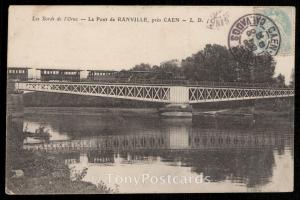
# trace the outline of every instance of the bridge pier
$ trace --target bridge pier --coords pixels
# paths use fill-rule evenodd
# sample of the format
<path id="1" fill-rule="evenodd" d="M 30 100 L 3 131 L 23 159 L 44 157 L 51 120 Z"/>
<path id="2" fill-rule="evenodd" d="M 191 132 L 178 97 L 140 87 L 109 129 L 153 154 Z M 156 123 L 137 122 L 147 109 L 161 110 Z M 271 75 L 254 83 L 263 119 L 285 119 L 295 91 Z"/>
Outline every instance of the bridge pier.
<path id="1" fill-rule="evenodd" d="M 167 117 L 192 117 L 192 106 L 190 104 L 184 103 L 170 103 L 172 104 L 168 104 L 163 107 L 159 109 L 159 112 L 160 116 Z"/>

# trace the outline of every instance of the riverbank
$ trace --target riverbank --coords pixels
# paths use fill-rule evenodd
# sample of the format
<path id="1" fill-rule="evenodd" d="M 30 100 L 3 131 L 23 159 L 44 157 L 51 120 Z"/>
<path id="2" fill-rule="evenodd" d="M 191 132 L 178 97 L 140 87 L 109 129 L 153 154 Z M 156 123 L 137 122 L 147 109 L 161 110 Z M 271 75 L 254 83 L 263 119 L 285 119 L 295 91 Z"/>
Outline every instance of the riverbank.
<path id="1" fill-rule="evenodd" d="M 104 185 L 95 185 L 81 180 L 84 176 L 84 172 L 76 175 L 75 179 L 71 179 L 74 173 L 70 167 L 64 163 L 64 158 L 53 154 L 42 152 L 32 152 L 22 149 L 23 141 L 23 123 L 22 118 L 10 118 L 7 122 L 6 153 L 6 176 L 5 180 L 6 184 L 5 190 L 7 194 L 88 194 L 109 193 L 113 193 L 114 191 Z"/>
<path id="2" fill-rule="evenodd" d="M 112 114 L 116 114 L 126 113 L 127 115 L 144 114 L 155 114 L 157 113 L 157 109 L 153 108 L 138 108 L 134 109 L 126 108 L 111 108 L 91 107 L 25 107 L 24 112 L 24 114 L 50 114 L 77 115 L 104 115 L 108 112 Z"/>
<path id="3" fill-rule="evenodd" d="M 102 187 L 97 186 L 91 183 L 85 182 L 81 180 L 82 174 L 76 176 L 80 178 L 73 180 L 70 179 L 72 169 L 69 169 L 67 165 L 65 165 L 62 159 L 57 158 L 57 155 L 55 156 L 48 153 L 44 153 L 30 152 L 20 151 L 18 156 L 14 159 L 14 163 L 10 163 L 7 168 L 6 181 L 6 193 L 11 194 L 86 194 L 109 193 L 114 192 L 108 188 Z"/>
<path id="4" fill-rule="evenodd" d="M 154 108 L 112 108 L 90 107 L 24 107 L 24 114 L 41 114 L 54 115 L 58 114 L 65 115 L 104 115 L 109 112 L 111 114 L 126 116 L 142 115 L 146 115 L 153 116 L 158 115 L 158 109 Z M 294 115 L 294 109 L 287 109 L 275 110 L 263 108 L 258 108 L 254 106 L 249 106 L 247 107 L 243 107 L 223 109 L 209 109 L 197 108 L 193 109 L 193 115 L 217 115 L 221 116 L 230 115 L 241 116 L 246 115 L 244 116 L 251 115 L 262 116 L 285 117 Z"/>

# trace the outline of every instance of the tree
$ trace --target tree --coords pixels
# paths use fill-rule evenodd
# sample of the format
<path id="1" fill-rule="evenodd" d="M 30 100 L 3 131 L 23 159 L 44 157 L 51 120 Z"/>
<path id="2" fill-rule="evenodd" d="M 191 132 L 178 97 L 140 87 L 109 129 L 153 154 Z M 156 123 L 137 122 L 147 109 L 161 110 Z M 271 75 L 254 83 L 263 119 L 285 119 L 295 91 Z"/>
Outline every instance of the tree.
<path id="1" fill-rule="evenodd" d="M 149 64 L 142 63 L 137 65 L 135 65 L 132 69 L 131 67 L 130 71 L 151 71 L 151 65 Z"/>
<path id="2" fill-rule="evenodd" d="M 174 74 L 180 74 L 181 72 L 180 64 L 178 60 L 174 59 L 175 60 L 171 60 L 164 62 L 161 63 L 158 70 L 156 71 L 159 72 L 170 72 Z"/>
<path id="3" fill-rule="evenodd" d="M 176 60 L 170 60 L 162 63 L 158 66 L 156 65 L 152 67 L 148 64 L 142 63 L 133 67 L 130 71 L 149 71 L 163 73 L 170 72 L 175 76 L 183 74 L 187 80 L 198 81 L 232 82 L 257 83 L 282 83 L 282 76 L 274 78 L 275 67 L 276 63 L 271 55 L 254 55 L 254 53 L 246 50 L 242 47 L 235 47 L 231 49 L 228 49 L 224 46 L 213 44 L 207 44 L 203 49 L 179 62 Z M 238 59 L 233 56 L 232 52 L 238 53 L 243 59 Z M 154 76 L 152 79 L 158 78 L 160 76 Z"/>
<path id="4" fill-rule="evenodd" d="M 256 56 L 254 63 L 253 70 L 253 82 L 260 83 L 272 83 L 275 70 L 276 63 L 273 58 L 272 56 L 267 54 L 268 55 L 264 55 Z"/>
<path id="5" fill-rule="evenodd" d="M 275 79 L 276 85 L 280 87 L 285 87 L 285 78 L 283 74 L 282 76 L 281 72 Z"/>
<path id="6" fill-rule="evenodd" d="M 218 45 L 214 44 L 214 45 L 207 44 L 204 49 L 189 57 L 183 60 L 182 61 L 182 65 L 183 71 L 186 77 L 191 80 L 204 81 L 209 81 L 228 82 L 237 80 L 237 75 L 238 71 L 236 70 L 237 62 L 229 51 L 225 46 Z"/>

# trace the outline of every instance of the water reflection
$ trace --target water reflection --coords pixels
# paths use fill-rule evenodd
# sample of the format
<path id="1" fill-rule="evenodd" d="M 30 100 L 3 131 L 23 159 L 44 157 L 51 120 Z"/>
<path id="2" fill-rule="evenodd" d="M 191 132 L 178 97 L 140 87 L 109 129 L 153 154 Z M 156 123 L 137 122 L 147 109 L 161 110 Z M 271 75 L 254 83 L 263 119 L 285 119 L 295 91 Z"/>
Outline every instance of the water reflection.
<path id="1" fill-rule="evenodd" d="M 112 187 L 117 184 L 121 192 L 205 192 L 210 191 L 221 192 L 222 188 L 226 191 L 236 191 L 263 190 L 262 188 L 273 182 L 275 171 L 280 159 L 285 159 L 287 170 L 292 171 L 293 165 L 292 155 L 293 149 L 293 129 L 292 122 L 284 119 L 272 119 L 272 123 L 267 119 L 253 119 L 253 116 L 237 121 L 231 117 L 219 119 L 208 117 L 196 117 L 192 119 L 163 119 L 146 115 L 125 117 L 105 114 L 92 116 L 56 115 L 26 116 L 23 124 L 35 130 L 42 123 L 50 132 L 52 136 L 49 142 L 32 143 L 24 140 L 23 149 L 31 151 L 40 151 L 52 153 L 64 157 L 65 163 L 78 169 L 88 168 L 87 174 L 84 180 L 97 184 L 101 180 Z M 209 176 L 210 183 L 199 185 L 195 184 L 189 185 L 175 184 L 167 185 L 153 184 L 131 184 L 108 180 L 106 174 L 115 174 L 121 176 L 142 176 L 146 173 L 156 176 L 171 175 L 176 176 L 180 175 L 194 177 L 201 175 Z"/>

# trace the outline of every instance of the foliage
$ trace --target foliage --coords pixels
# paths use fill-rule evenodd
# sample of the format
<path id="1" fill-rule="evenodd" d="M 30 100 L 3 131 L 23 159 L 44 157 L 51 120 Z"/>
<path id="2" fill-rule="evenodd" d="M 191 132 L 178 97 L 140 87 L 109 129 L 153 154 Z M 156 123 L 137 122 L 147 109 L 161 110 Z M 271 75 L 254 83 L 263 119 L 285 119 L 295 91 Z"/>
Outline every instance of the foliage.
<path id="1" fill-rule="evenodd" d="M 151 65 L 149 64 L 142 63 L 137 65 L 136 65 L 131 69 L 129 70 L 132 71 L 151 71 Z"/>
<path id="2" fill-rule="evenodd" d="M 134 66 L 131 70 L 140 71 L 165 72 L 172 72 L 176 76 L 184 75 L 186 80 L 197 81 L 231 82 L 261 83 L 276 84 L 284 85 L 284 77 L 281 73 L 278 77 L 274 77 L 274 73 L 276 64 L 272 56 L 267 54 L 263 55 L 255 55 L 251 52 L 245 51 L 242 47 L 236 48 L 230 50 L 223 46 L 215 44 L 207 44 L 203 49 L 179 62 L 178 60 L 171 60 L 164 62 L 159 65 L 149 66 L 151 65 L 143 63 Z M 237 52 L 241 54 L 241 59 L 236 59 L 233 55 L 231 51 Z M 246 62 L 239 62 L 243 60 Z"/>
<path id="3" fill-rule="evenodd" d="M 75 167 L 71 167 L 70 169 L 72 176 L 73 174 L 72 180 L 75 181 L 82 181 L 82 180 L 85 176 L 87 173 L 88 168 L 86 167 L 82 169 L 84 170 L 76 170 Z"/>
<path id="4" fill-rule="evenodd" d="M 285 85 L 285 77 L 280 73 L 275 79 L 276 85 L 278 85 L 280 87 L 284 87 Z"/>
<path id="5" fill-rule="evenodd" d="M 116 184 L 116 189 L 113 189 L 109 187 L 101 180 L 100 181 L 97 185 L 97 188 L 103 192 L 104 193 L 119 193 L 119 185 Z"/>
<path id="6" fill-rule="evenodd" d="M 20 155 L 18 159 L 16 157 L 14 158 L 17 163 L 17 169 L 24 171 L 24 176 L 19 178 L 15 178 L 8 173 L 6 176 L 6 189 L 7 193 L 14 194 L 91 194 L 106 193 L 119 192 L 111 189 L 102 184 L 102 187 L 98 187 L 91 183 L 82 181 L 87 172 L 87 167 L 75 174 L 74 179 L 70 181 L 70 174 L 74 173 L 73 168 L 69 169 L 67 165 L 65 165 L 62 157 L 55 157 L 47 153 L 43 153 L 20 151 L 19 153 Z M 6 171 L 10 171 L 9 167 Z"/>

